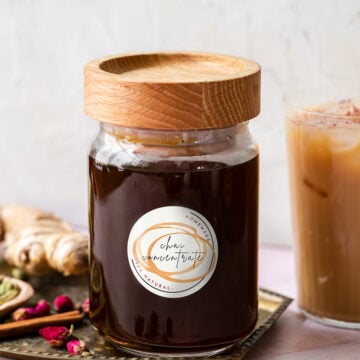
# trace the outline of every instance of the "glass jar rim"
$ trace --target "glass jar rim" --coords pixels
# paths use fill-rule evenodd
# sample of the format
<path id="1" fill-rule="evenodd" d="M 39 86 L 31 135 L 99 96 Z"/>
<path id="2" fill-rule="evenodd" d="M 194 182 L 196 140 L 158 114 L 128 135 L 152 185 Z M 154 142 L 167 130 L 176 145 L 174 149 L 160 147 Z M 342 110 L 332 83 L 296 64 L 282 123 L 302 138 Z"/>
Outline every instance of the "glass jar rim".
<path id="1" fill-rule="evenodd" d="M 331 117 L 332 119 L 351 120 L 360 120 L 360 113 L 352 115 L 340 114 L 333 111 L 318 111 L 323 108 L 328 104 L 340 103 L 346 101 L 353 101 L 360 112 L 360 86 L 349 86 L 341 84 L 340 87 L 312 87 L 299 89 L 290 91 L 281 98 L 286 106 L 298 112 L 317 117 Z"/>
<path id="2" fill-rule="evenodd" d="M 100 128 L 107 133 L 108 133 L 126 141 L 135 142 L 140 142 L 149 145 L 174 146 L 179 147 L 193 145 L 203 145 L 206 143 L 212 143 L 218 141 L 224 141 L 224 139 L 230 139 L 234 137 L 234 135 L 242 133 L 247 133 L 248 129 L 248 121 L 245 121 L 236 125 L 224 128 L 210 129 L 187 130 L 175 129 L 171 130 L 157 129 L 148 129 L 129 127 L 101 122 L 100 123 Z"/>

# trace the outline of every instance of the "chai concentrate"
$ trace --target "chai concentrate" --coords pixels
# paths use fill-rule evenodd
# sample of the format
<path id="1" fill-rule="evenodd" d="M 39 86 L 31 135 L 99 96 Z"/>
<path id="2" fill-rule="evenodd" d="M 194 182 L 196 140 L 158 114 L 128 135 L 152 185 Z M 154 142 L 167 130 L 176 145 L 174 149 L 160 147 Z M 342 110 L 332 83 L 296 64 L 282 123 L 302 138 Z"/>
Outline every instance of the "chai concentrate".
<path id="1" fill-rule="evenodd" d="M 91 196 L 90 203 L 92 270 L 92 280 L 90 284 L 91 302 L 98 310 L 92 317 L 93 324 L 107 334 L 121 334 L 111 339 L 116 342 L 132 343 L 135 337 L 144 343 L 155 344 L 160 347 L 188 347 L 192 345 L 211 348 L 213 342 L 224 344 L 238 340 L 254 326 L 256 321 L 257 299 L 256 272 L 252 271 L 256 266 L 257 243 L 249 240 L 257 237 L 257 186 L 258 156 L 244 163 L 230 167 L 217 163 L 166 163 L 149 165 L 144 169 L 121 169 L 100 163 L 89 157 Z M 160 297 L 148 291 L 135 280 L 128 264 L 126 248 L 127 236 L 136 220 L 143 214 L 154 208 L 170 205 L 183 205 L 205 215 L 215 229 L 221 250 L 212 279 L 205 287 L 191 296 L 171 299 Z M 167 249 L 167 254 L 179 254 L 178 249 Z M 119 203 L 128 204 L 121 212 L 118 208 Z M 148 283 L 162 291 L 158 282 Z M 175 243 L 168 239 L 167 248 L 173 247 Z M 238 222 L 232 221 L 232 214 L 237 214 Z"/>

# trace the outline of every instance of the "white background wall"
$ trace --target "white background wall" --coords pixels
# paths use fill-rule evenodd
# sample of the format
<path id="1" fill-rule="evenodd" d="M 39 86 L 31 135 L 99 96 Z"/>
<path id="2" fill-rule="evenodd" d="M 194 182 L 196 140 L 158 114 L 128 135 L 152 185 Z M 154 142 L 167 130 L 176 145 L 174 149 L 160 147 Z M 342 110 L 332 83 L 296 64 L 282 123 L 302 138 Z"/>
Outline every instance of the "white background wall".
<path id="1" fill-rule="evenodd" d="M 96 123 L 84 117 L 82 107 L 82 66 L 90 59 L 113 53 L 170 50 L 193 50 L 226 53 L 252 58 L 262 64 L 262 114 L 253 123 L 253 131 L 261 150 L 261 192 L 260 237 L 262 242 L 291 243 L 291 237 L 281 96 L 290 88 L 327 84 L 339 79 L 360 80 L 360 0 L 350 0 L 130 0 L 0 0 L 0 203 L 13 202 L 27 203 L 49 209 L 77 224 L 87 224 L 87 150 L 96 130 Z"/>

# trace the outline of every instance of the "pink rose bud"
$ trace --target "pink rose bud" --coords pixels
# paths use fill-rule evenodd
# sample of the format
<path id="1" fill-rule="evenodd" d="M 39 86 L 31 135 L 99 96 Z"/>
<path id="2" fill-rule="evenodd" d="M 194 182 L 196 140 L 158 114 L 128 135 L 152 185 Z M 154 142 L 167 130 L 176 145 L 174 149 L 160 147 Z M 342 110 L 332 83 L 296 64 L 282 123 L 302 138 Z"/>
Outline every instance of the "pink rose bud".
<path id="1" fill-rule="evenodd" d="M 12 316 L 13 320 L 17 321 L 29 319 L 48 315 L 49 314 L 51 309 L 49 304 L 44 300 L 40 300 L 35 307 L 23 308 L 19 308 L 13 312 Z"/>
<path id="2" fill-rule="evenodd" d="M 70 330 L 63 326 L 49 326 L 43 328 L 39 330 L 39 334 L 49 343 L 53 346 L 56 347 L 60 347 L 64 345 L 69 337 L 70 337 L 73 331 L 73 326 L 70 327 Z"/>
<path id="3" fill-rule="evenodd" d="M 83 303 L 82 306 L 83 312 L 87 315 L 89 314 L 90 308 L 90 302 L 88 297 Z"/>
<path id="4" fill-rule="evenodd" d="M 35 309 L 37 312 L 37 316 L 45 316 L 50 314 L 51 308 L 49 303 L 44 300 L 40 300 L 37 304 L 35 308 Z"/>
<path id="5" fill-rule="evenodd" d="M 12 313 L 12 317 L 14 321 L 19 321 L 29 319 L 34 317 L 32 313 L 36 310 L 32 308 L 18 308 Z"/>
<path id="6" fill-rule="evenodd" d="M 72 300 L 66 295 L 60 295 L 56 297 L 54 301 L 54 307 L 57 312 L 60 313 L 68 311 L 74 310 L 74 304 Z"/>
<path id="7" fill-rule="evenodd" d="M 80 340 L 72 340 L 67 343 L 67 350 L 69 354 L 74 355 L 82 355 L 84 356 L 89 354 L 89 352 L 88 350 L 85 342 Z"/>

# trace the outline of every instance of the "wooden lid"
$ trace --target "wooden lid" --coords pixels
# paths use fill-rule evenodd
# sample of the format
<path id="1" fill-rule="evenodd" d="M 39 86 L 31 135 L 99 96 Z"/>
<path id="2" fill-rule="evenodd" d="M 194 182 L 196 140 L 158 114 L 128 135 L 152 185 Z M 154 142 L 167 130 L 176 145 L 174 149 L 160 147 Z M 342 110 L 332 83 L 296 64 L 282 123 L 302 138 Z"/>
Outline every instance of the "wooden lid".
<path id="1" fill-rule="evenodd" d="M 84 100 L 85 113 L 92 118 L 105 122 L 122 126 L 147 129 L 180 130 L 191 130 L 229 127 L 257 116 L 260 110 L 260 67 L 257 63 L 243 58 L 203 53 L 188 53 L 166 53 L 121 55 L 106 57 L 89 62 L 85 67 Z"/>

